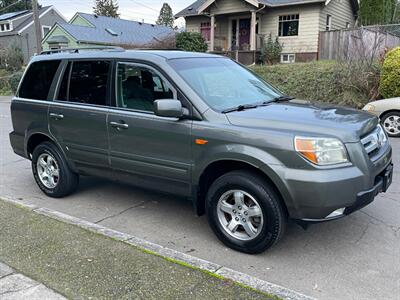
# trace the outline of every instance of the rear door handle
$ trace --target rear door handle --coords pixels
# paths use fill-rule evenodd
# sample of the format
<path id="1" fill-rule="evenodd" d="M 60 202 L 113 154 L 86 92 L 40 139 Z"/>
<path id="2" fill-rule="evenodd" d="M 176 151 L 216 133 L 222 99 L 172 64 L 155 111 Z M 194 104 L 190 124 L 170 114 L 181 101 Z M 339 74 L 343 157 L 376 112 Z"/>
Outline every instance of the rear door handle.
<path id="1" fill-rule="evenodd" d="M 54 119 L 57 120 L 63 119 L 64 117 L 64 115 L 63 114 L 51 113 L 50 112 L 49 116 Z"/>
<path id="2" fill-rule="evenodd" d="M 110 125 L 115 128 L 120 129 L 128 129 L 129 127 L 129 125 L 125 123 L 114 122 L 110 122 Z"/>

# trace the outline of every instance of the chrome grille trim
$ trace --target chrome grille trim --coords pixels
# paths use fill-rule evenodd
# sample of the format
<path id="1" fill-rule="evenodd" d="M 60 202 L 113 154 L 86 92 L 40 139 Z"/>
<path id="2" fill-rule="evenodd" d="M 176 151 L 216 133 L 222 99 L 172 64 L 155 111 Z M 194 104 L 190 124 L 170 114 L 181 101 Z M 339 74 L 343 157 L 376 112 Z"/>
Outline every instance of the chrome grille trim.
<path id="1" fill-rule="evenodd" d="M 383 145 L 388 141 L 382 140 L 382 134 L 385 135 L 384 131 L 380 125 L 378 125 L 373 131 L 363 138 L 361 140 L 362 145 L 363 145 L 366 152 L 370 157 L 374 155 L 377 151 L 383 147 Z"/>

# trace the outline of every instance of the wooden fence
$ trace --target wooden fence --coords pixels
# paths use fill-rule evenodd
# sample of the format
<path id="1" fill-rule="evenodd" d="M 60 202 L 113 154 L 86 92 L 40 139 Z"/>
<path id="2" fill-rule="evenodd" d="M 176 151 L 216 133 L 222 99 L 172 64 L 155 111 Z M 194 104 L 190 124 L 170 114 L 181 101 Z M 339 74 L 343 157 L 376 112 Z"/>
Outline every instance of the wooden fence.
<path id="1" fill-rule="evenodd" d="M 356 29 L 351 29 L 320 32 L 319 39 L 319 60 L 347 60 L 373 57 L 377 58 L 383 55 L 386 49 L 389 49 L 400 46 L 400 24 L 395 27 L 391 25 L 392 31 L 386 29 L 389 28 L 384 26 L 368 27 L 363 27 Z M 399 31 L 393 31 L 393 28 L 398 28 Z"/>

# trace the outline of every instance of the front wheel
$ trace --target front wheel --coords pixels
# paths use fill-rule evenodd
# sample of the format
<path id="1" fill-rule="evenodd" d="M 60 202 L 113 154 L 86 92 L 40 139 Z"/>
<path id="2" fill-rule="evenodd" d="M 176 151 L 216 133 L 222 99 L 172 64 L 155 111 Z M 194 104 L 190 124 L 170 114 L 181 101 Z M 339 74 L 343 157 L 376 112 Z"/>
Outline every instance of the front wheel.
<path id="1" fill-rule="evenodd" d="M 64 197 L 71 193 L 77 188 L 79 180 L 79 175 L 71 171 L 62 152 L 58 148 L 56 145 L 50 142 L 43 142 L 34 149 L 32 156 L 32 169 L 35 180 L 42 191 L 48 196 L 56 198 Z"/>
<path id="2" fill-rule="evenodd" d="M 389 112 L 382 116 L 382 123 L 383 127 L 388 135 L 391 137 L 400 137 L 400 112 Z"/>
<path id="3" fill-rule="evenodd" d="M 217 236 L 225 245 L 236 250 L 247 253 L 259 253 L 269 248 L 281 239 L 284 233 L 286 226 L 286 214 L 283 208 L 280 200 L 274 189 L 263 178 L 252 172 L 246 171 L 234 171 L 226 174 L 217 179 L 211 186 L 207 194 L 207 212 L 209 224 Z"/>

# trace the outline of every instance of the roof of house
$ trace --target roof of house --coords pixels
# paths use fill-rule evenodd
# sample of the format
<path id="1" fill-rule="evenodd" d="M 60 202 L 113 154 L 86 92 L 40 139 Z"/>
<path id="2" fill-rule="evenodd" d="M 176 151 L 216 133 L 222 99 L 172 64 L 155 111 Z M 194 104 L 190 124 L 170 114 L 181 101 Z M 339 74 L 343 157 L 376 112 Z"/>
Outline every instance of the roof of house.
<path id="1" fill-rule="evenodd" d="M 93 27 L 77 25 L 68 23 L 58 25 L 67 32 L 75 39 L 80 42 L 104 44 L 129 45 L 133 45 L 138 46 L 160 41 L 173 35 L 174 33 L 173 29 L 165 26 L 156 25 L 132 21 L 115 18 L 83 13 L 76 13 L 93 25 Z"/>
<path id="2" fill-rule="evenodd" d="M 13 27 L 11 31 L 7 32 L 1 32 L 0 35 L 1 36 L 13 35 L 18 34 L 17 33 L 31 22 L 33 21 L 33 16 L 32 11 L 26 10 L 22 11 L 9 13 L 1 15 L 0 16 L 0 21 L 13 21 L 13 19 L 24 17 L 26 18 L 22 23 L 15 27 Z M 43 14 L 45 12 L 51 8 L 53 7 L 51 6 L 44 6 L 39 9 L 39 15 Z"/>
<path id="3" fill-rule="evenodd" d="M 306 4 L 320 3 L 324 3 L 327 1 L 325 0 L 257 0 L 258 4 L 265 5 L 271 7 L 275 7 L 286 6 Z M 177 18 L 179 17 L 194 16 L 199 14 L 198 10 L 204 3 L 208 1 L 209 0 L 197 0 L 189 6 L 178 13 L 174 16 Z M 357 11 L 358 7 L 358 0 L 351 0 L 354 11 Z"/>

